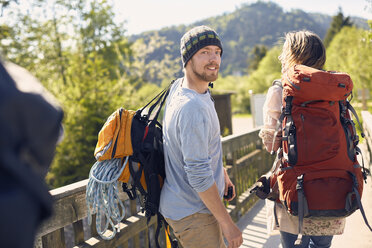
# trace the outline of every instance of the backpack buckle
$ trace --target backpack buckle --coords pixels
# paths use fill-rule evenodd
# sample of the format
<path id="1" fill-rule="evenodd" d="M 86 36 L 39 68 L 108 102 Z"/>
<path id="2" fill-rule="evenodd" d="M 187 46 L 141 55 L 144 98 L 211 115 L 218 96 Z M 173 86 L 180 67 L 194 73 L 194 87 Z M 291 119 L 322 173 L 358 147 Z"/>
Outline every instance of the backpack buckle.
<path id="1" fill-rule="evenodd" d="M 287 96 L 285 99 L 286 105 L 284 109 L 284 114 L 287 115 L 291 115 L 291 111 L 292 107 L 293 96 Z"/>
<path id="2" fill-rule="evenodd" d="M 131 186 L 133 187 L 129 189 L 127 183 L 123 183 L 122 186 L 123 191 L 126 193 L 127 193 L 127 194 L 130 199 L 131 200 L 132 200 L 136 199 L 137 195 L 135 188 L 136 187 Z"/>

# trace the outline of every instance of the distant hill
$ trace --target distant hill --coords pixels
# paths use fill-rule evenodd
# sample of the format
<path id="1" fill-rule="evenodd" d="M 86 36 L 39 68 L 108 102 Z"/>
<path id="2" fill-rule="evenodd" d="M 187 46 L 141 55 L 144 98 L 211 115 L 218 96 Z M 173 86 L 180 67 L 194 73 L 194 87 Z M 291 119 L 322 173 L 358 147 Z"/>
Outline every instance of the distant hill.
<path id="1" fill-rule="evenodd" d="M 233 12 L 209 18 L 199 21 L 187 26 L 186 25 L 172 26 L 153 31 L 146 32 L 129 37 L 132 42 L 142 38 L 145 42 L 149 42 L 154 37 L 163 37 L 168 43 L 163 46 L 161 45 L 150 53 L 146 55 L 146 62 L 156 61 L 160 63 L 164 58 L 165 54 L 171 55 L 167 59 L 179 64 L 180 68 L 176 76 L 181 76 L 181 64 L 179 48 L 179 41 L 184 32 L 197 25 L 207 25 L 215 29 L 221 37 L 224 49 L 221 75 L 241 75 L 247 73 L 248 61 L 251 49 L 256 45 L 261 44 L 270 48 L 278 43 L 278 41 L 288 31 L 307 29 L 316 33 L 323 39 L 332 20 L 332 16 L 316 13 L 308 13 L 301 10 L 293 10 L 289 12 L 285 12 L 279 5 L 271 2 L 257 2 L 252 4 L 244 4 Z M 368 26 L 365 19 L 351 17 L 352 23 L 367 30 Z M 158 79 L 153 77 L 152 82 L 158 83 Z"/>

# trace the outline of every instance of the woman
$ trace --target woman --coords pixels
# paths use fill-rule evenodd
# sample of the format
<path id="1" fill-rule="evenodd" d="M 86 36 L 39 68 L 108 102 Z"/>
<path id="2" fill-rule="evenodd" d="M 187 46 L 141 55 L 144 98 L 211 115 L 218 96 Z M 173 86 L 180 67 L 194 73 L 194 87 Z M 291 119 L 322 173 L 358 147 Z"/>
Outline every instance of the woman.
<path id="1" fill-rule="evenodd" d="M 298 218 L 287 213 L 285 208 L 281 203 L 271 207 L 268 200 L 267 208 L 269 212 L 270 219 L 267 226 L 271 230 L 279 229 L 281 236 L 281 240 L 283 248 L 297 247 L 326 248 L 331 246 L 331 242 L 334 235 L 342 234 L 345 226 L 345 218 L 336 218 L 331 220 L 327 219 L 319 219 L 305 218 L 303 222 L 302 232 L 302 244 L 297 246 L 294 245 L 298 235 Z M 291 32 L 286 34 L 282 52 L 279 58 L 282 65 L 282 73 L 284 73 L 290 68 L 297 64 L 301 64 L 318 69 L 322 69 L 326 59 L 326 53 L 325 48 L 320 38 L 314 33 L 307 31 L 300 31 L 298 32 Z M 264 125 L 259 134 L 266 148 L 270 153 L 273 148 L 275 152 L 280 147 L 281 137 L 276 137 L 273 145 L 272 143 L 277 121 L 281 113 L 282 103 L 282 89 L 281 85 L 276 83 L 269 88 L 263 109 L 264 113 Z M 274 206 L 276 209 L 277 219 L 279 226 L 277 227 L 274 218 Z"/>

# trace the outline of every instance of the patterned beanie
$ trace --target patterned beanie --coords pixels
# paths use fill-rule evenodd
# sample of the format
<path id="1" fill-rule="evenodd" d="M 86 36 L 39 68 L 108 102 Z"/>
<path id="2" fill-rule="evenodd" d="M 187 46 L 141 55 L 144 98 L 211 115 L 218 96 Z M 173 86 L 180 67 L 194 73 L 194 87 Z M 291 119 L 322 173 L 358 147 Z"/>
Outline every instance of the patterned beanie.
<path id="1" fill-rule="evenodd" d="M 198 26 L 185 33 L 181 39 L 180 48 L 181 46 L 181 56 L 184 69 L 187 63 L 197 51 L 204 47 L 209 45 L 213 45 L 218 46 L 221 50 L 221 56 L 222 54 L 222 45 L 219 37 L 217 33 L 212 29 L 206 26 Z"/>

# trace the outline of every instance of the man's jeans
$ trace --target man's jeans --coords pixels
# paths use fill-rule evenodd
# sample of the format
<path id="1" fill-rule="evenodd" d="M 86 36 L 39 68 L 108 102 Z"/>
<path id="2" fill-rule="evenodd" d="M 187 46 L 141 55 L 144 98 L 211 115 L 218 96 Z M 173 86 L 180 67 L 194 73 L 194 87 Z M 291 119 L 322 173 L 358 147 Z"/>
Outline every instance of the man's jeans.
<path id="1" fill-rule="evenodd" d="M 297 238 L 297 235 L 296 235 L 280 231 L 281 237 L 281 241 L 283 248 L 327 248 L 331 247 L 331 244 L 333 236 L 303 236 L 302 239 L 302 244 L 298 246 L 295 246 L 294 244 Z"/>

